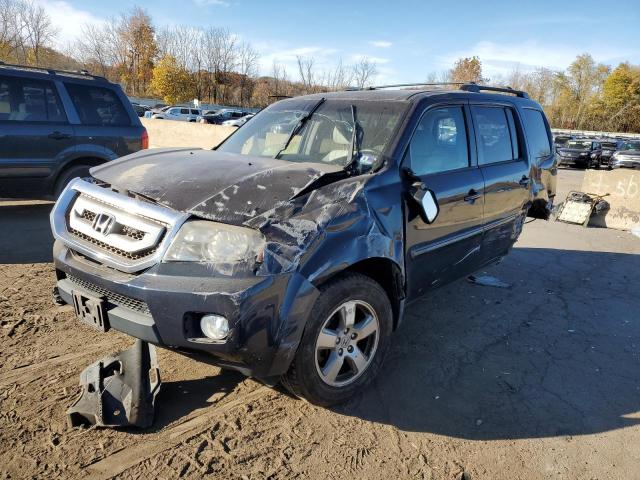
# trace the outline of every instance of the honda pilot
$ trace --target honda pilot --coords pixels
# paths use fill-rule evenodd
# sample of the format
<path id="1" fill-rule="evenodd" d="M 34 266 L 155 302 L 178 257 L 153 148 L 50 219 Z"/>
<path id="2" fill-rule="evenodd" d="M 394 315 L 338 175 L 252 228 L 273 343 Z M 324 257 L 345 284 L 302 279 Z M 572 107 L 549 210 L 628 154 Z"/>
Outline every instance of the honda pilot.
<path id="1" fill-rule="evenodd" d="M 468 84 L 453 90 L 405 89 L 375 89 L 317 94 L 279 101 L 262 111 L 213 150 L 173 148 L 140 152 L 92 169 L 90 179 L 76 179 L 66 188 L 51 213 L 58 292 L 63 300 L 74 306 L 80 320 L 104 331 L 112 328 L 148 342 L 255 377 L 270 385 L 280 382 L 294 394 L 322 406 L 344 401 L 367 386 L 380 370 L 392 334 L 401 324 L 407 303 L 502 259 L 520 235 L 526 215 L 547 218 L 554 197 L 557 172 L 549 126 L 540 105 L 520 91 Z"/>

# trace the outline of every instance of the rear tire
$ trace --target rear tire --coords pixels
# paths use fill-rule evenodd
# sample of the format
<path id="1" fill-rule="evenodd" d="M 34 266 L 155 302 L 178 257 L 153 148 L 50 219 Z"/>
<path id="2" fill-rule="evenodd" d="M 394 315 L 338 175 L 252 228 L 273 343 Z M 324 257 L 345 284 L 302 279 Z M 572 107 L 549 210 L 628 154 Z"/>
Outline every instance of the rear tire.
<path id="1" fill-rule="evenodd" d="M 289 370 L 281 379 L 283 385 L 293 394 L 317 405 L 328 406 L 344 402 L 365 389 L 378 373 L 389 345 L 393 319 L 391 305 L 386 293 L 380 285 L 368 277 L 357 273 L 349 273 L 328 283 L 320 288 L 321 292 L 313 307 L 299 346 Z"/>
<path id="2" fill-rule="evenodd" d="M 77 177 L 83 178 L 89 176 L 89 169 L 92 167 L 88 165 L 77 165 L 69 168 L 61 173 L 56 182 L 54 190 L 54 198 L 57 199 L 70 181 Z"/>

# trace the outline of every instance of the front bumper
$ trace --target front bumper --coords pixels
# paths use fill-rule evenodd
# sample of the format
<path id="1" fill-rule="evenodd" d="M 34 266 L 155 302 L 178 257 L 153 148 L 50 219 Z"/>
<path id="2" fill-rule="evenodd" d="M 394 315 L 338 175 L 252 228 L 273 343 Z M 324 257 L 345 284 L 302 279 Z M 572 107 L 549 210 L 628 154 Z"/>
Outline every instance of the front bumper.
<path id="1" fill-rule="evenodd" d="M 588 165 L 590 158 L 588 157 L 575 157 L 577 158 L 563 157 L 558 155 L 557 157 L 559 166 L 572 166 L 585 167 Z"/>
<path id="2" fill-rule="evenodd" d="M 611 169 L 612 168 L 640 168 L 640 159 L 635 159 L 625 160 L 615 159 L 610 162 Z"/>
<path id="3" fill-rule="evenodd" d="M 72 303 L 72 291 L 79 291 L 106 299 L 107 318 L 111 328 L 160 346 L 197 356 L 205 355 L 208 362 L 240 371 L 247 375 L 266 379 L 285 373 L 295 353 L 308 314 L 319 292 L 299 272 L 273 276 L 257 276 L 250 273 L 234 277 L 219 276 L 205 265 L 190 263 L 160 263 L 139 274 L 128 274 L 101 265 L 73 252 L 59 241 L 54 244 L 54 259 L 58 280 L 57 284 L 60 295 L 67 303 Z M 198 316 L 205 313 L 213 313 L 225 316 L 229 321 L 231 332 L 224 342 L 215 342 L 193 332 Z"/>

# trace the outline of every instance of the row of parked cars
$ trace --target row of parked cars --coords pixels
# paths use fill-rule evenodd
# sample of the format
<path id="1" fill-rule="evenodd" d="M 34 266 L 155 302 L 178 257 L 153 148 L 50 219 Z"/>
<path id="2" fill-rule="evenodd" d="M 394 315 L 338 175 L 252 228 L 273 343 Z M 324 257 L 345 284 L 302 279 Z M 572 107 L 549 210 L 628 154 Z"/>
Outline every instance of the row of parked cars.
<path id="1" fill-rule="evenodd" d="M 567 166 L 598 169 L 602 167 L 613 168 L 625 167 L 630 168 L 640 168 L 640 139 L 604 138 L 593 138 L 580 136 L 562 135 L 555 135 L 554 141 L 558 165 Z"/>
<path id="2" fill-rule="evenodd" d="M 140 117 L 151 118 L 161 120 L 170 120 L 197 123 L 213 124 L 239 127 L 248 121 L 254 114 L 245 110 L 228 108 L 213 110 L 204 110 L 196 107 L 169 105 L 171 106 L 159 105 L 155 109 L 131 102 L 134 108 Z"/>

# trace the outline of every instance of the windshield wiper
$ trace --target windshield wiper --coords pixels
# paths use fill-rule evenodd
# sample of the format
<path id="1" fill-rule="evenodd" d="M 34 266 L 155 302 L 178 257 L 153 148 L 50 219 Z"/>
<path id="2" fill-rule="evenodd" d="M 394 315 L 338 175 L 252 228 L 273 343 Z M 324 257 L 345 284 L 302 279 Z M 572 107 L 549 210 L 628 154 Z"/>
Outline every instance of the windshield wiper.
<path id="1" fill-rule="evenodd" d="M 350 169 L 360 156 L 360 141 L 359 134 L 361 130 L 360 126 L 357 119 L 356 112 L 356 107 L 352 103 L 351 108 L 351 112 L 353 125 L 351 141 L 350 142 L 350 147 L 347 164 L 346 163 L 345 170 Z"/>
<path id="2" fill-rule="evenodd" d="M 282 153 L 286 150 L 294 137 L 299 133 L 306 122 L 324 102 L 325 98 L 323 97 L 306 113 L 298 120 L 298 122 L 292 130 L 284 145 L 276 154 L 273 158 L 278 159 Z"/>

